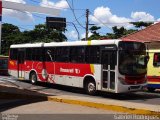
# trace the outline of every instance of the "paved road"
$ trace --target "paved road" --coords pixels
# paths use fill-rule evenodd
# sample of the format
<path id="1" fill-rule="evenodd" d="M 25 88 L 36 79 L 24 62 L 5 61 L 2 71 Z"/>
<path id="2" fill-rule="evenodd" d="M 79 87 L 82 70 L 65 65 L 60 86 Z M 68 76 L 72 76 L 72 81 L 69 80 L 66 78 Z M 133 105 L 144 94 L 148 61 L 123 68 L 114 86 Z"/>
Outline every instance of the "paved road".
<path id="1" fill-rule="evenodd" d="M 144 115 L 140 115 L 126 114 L 118 112 L 108 111 L 109 110 L 104 110 L 93 108 L 82 106 L 75 105 L 62 103 L 56 102 L 44 101 L 40 101 L 42 102 L 38 102 L 27 104 L 22 104 L 20 107 L 20 104 L 18 107 L 14 107 L 8 110 L 6 110 L 2 112 L 1 113 L 0 120 L 2 117 L 2 120 L 8 120 L 9 118 L 13 120 L 116 120 L 116 119 L 120 120 L 129 119 L 136 120 L 139 118 L 146 117 L 150 118 L 152 116 Z M 159 119 L 158 116 L 154 115 L 155 119 L 153 120 L 157 120 Z M 16 101 L 15 104 L 17 104 L 17 103 Z M 22 101 L 24 102 L 23 99 Z M 21 100 L 17 100 L 19 101 Z M 19 102 L 18 103 L 19 104 Z"/>
<path id="2" fill-rule="evenodd" d="M 40 83 L 37 85 L 36 86 L 29 83 L 30 82 L 22 81 L 18 81 L 12 77 L 2 76 L 0 76 L 0 84 L 4 84 L 20 86 L 20 87 L 28 89 L 36 90 L 38 91 L 47 93 L 51 95 L 66 95 L 83 96 L 89 96 L 85 94 L 82 89 L 78 89 L 76 88 L 63 86 L 50 84 L 44 83 Z M 118 100 L 129 101 L 139 103 L 152 104 L 156 105 L 160 105 L 160 92 L 151 93 L 147 92 L 139 92 L 124 94 L 113 94 L 109 93 L 99 92 L 97 96 L 92 96 L 92 98 L 112 99 Z"/>
<path id="3" fill-rule="evenodd" d="M 74 119 L 79 120 L 84 120 L 84 118 L 88 120 L 88 119 L 97 120 L 97 119 L 102 120 L 107 119 L 114 120 L 114 115 L 121 114 L 123 114 L 122 113 L 105 110 L 104 110 L 93 108 L 88 107 L 62 103 L 57 102 L 43 101 L 36 101 L 19 99 L 17 100 L 4 101 L 4 104 L 8 102 L 8 103 L 7 107 L 6 105 L 2 108 L 0 106 L 1 116 L 0 114 L 0 119 L 4 120 L 9 120 L 9 118 L 13 120 L 52 120 L 70 120 Z M 8 108 L 10 104 L 10 109 L 8 109 Z M 2 105 L 2 100 L 1 103 Z M 7 108 L 5 109 L 6 106 Z M 7 118 L 8 116 L 8 119 Z"/>
<path id="4" fill-rule="evenodd" d="M 109 111 L 100 109 L 93 108 L 77 105 L 62 103 L 50 101 L 45 101 L 41 102 L 38 102 L 29 104 L 16 107 L 2 112 L 3 113 L 10 114 L 8 113 L 13 114 L 18 114 L 16 113 L 21 114 L 117 114 L 118 112 Z"/>

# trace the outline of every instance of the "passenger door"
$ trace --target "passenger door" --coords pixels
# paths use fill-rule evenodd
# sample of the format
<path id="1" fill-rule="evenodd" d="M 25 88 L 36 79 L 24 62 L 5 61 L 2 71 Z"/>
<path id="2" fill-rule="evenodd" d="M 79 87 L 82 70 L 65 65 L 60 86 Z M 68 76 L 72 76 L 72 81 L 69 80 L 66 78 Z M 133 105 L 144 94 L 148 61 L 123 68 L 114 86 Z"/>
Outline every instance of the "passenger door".
<path id="1" fill-rule="evenodd" d="M 114 92 L 115 88 L 115 80 L 116 72 L 115 70 L 117 62 L 117 51 L 115 50 L 102 50 L 101 55 L 102 71 L 102 89 L 105 89 L 111 91 L 113 90 Z"/>
<path id="2" fill-rule="evenodd" d="M 25 58 L 25 49 L 23 48 L 19 48 L 18 51 L 18 64 L 17 62 L 18 66 L 18 78 L 20 79 L 24 79 L 25 73 L 25 64 L 24 66 Z"/>

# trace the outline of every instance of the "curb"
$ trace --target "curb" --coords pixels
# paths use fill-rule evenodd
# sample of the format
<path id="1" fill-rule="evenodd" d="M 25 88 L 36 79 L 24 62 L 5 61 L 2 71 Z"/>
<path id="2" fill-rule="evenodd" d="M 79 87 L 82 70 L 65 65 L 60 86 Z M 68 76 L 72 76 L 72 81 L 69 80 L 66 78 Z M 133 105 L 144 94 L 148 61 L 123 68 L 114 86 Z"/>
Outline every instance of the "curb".
<path id="1" fill-rule="evenodd" d="M 153 111 L 149 110 L 139 109 L 133 108 L 129 108 L 121 106 L 112 105 L 99 103 L 90 102 L 86 101 L 76 100 L 69 99 L 57 97 L 48 97 L 48 101 L 52 101 L 64 103 L 79 105 L 90 107 L 95 108 L 106 110 L 111 110 L 113 111 L 126 113 L 133 114 L 153 115 L 158 115 L 159 118 L 160 116 L 160 112 Z"/>

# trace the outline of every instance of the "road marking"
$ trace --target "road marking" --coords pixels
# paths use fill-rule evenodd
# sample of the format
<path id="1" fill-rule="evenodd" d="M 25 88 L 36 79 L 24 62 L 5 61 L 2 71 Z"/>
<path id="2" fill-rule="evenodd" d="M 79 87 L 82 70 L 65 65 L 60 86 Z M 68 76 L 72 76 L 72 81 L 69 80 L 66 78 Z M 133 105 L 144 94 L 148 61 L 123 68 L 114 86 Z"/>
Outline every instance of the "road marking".
<path id="1" fill-rule="evenodd" d="M 6 82 L 4 81 L 12 82 L 16 82 L 16 79 L 12 77 L 0 76 L 0 81 Z"/>
<path id="2" fill-rule="evenodd" d="M 6 80 L 4 81 L 13 82 L 17 82 L 14 80 Z"/>

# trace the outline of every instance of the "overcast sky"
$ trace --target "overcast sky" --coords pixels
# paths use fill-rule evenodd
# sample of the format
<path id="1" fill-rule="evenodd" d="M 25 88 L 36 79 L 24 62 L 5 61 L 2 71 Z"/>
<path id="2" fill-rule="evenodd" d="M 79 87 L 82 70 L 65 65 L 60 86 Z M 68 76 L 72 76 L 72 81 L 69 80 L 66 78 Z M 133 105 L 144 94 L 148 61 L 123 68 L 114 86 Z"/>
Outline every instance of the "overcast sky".
<path id="1" fill-rule="evenodd" d="M 74 27 L 70 22 L 72 22 L 76 25 L 82 39 L 85 35 L 85 22 L 86 16 L 85 18 L 86 9 L 89 9 L 90 12 L 89 17 L 89 22 L 90 24 L 94 24 L 101 27 L 102 28 L 99 32 L 103 35 L 107 33 L 108 32 L 112 32 L 111 27 L 115 26 L 119 26 L 119 27 L 123 26 L 128 29 L 132 28 L 133 26 L 129 24 L 129 22 L 142 21 L 149 21 L 156 22 L 160 20 L 160 16 L 159 13 L 160 9 L 159 4 L 160 6 L 160 0 L 72 0 L 68 0 L 68 3 L 67 2 L 66 0 L 6 0 L 4 1 L 9 1 L 38 6 L 47 7 L 52 7 L 60 10 L 60 14 L 59 17 L 65 17 L 67 21 L 67 30 L 65 33 L 68 38 L 69 41 L 76 41 L 78 40 L 77 35 L 77 33 Z M 45 19 L 46 15 L 38 14 L 34 14 L 27 12 L 22 12 L 11 10 L 3 9 L 3 13 L 2 20 L 3 23 L 11 23 L 18 26 L 22 30 L 30 30 L 34 28 L 34 25 L 36 25 L 41 23 L 45 23 Z M 73 12 L 70 8 L 74 9 L 74 12 L 76 17 L 79 22 L 76 21 Z M 68 5 L 69 2 L 70 5 Z"/>

